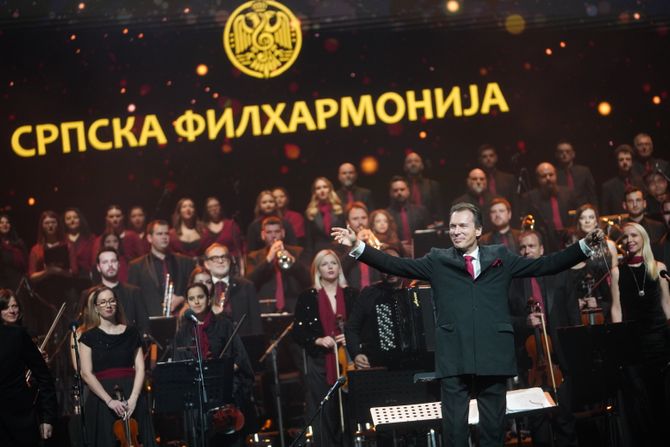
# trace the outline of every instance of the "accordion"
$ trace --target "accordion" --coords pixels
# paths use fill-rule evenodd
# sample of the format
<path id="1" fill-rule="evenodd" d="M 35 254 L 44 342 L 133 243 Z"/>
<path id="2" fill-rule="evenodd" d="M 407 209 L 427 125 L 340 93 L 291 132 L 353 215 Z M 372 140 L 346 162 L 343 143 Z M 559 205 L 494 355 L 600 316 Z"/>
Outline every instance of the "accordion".
<path id="1" fill-rule="evenodd" d="M 416 353 L 435 352 L 435 320 L 431 286 L 419 286 L 409 288 L 397 289 L 392 295 L 379 298 L 375 303 L 375 308 L 378 342 L 377 350 L 381 353 Z"/>

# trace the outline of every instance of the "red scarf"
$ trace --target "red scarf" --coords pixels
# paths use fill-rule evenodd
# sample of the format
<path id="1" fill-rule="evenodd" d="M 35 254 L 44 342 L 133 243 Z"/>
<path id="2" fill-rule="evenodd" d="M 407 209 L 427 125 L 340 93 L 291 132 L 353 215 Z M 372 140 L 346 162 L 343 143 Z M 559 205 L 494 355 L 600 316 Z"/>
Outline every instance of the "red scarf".
<path id="1" fill-rule="evenodd" d="M 343 289 L 338 286 L 336 293 L 336 312 L 334 313 L 326 292 L 323 288 L 318 291 L 318 304 L 319 314 L 324 336 L 335 336 L 341 334 L 338 324 L 338 316 L 342 321 L 346 321 L 346 310 Z M 325 360 L 326 378 L 329 385 L 334 383 L 337 378 L 335 364 L 337 360 L 332 349 L 326 353 Z"/>
<path id="2" fill-rule="evenodd" d="M 326 204 L 319 203 L 318 206 L 319 212 L 321 213 L 323 221 L 323 230 L 326 235 L 330 235 L 332 222 L 332 207 L 330 203 L 324 203 Z"/>
<path id="3" fill-rule="evenodd" d="M 210 354 L 209 346 L 210 347 L 208 336 L 206 331 L 212 321 L 212 312 L 208 311 L 201 324 L 196 325 L 196 329 L 200 340 L 203 359 L 208 359 Z"/>
<path id="4" fill-rule="evenodd" d="M 626 260 L 626 263 L 629 265 L 636 264 L 640 264 L 644 262 L 644 258 L 641 256 L 632 256 Z"/>

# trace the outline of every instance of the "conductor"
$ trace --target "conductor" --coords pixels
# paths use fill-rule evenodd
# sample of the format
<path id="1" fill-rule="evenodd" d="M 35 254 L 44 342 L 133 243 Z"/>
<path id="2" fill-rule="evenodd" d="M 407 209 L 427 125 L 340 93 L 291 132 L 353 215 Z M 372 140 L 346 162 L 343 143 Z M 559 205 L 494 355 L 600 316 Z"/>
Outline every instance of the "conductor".
<path id="1" fill-rule="evenodd" d="M 478 246 L 478 239 L 482 233 L 482 216 L 479 207 L 468 203 L 457 203 L 450 209 L 449 234 L 454 247 L 448 249 L 434 248 L 424 257 L 417 259 L 398 258 L 384 254 L 360 241 L 350 228 L 333 228 L 331 234 L 338 243 L 352 247 L 351 256 L 381 271 L 403 277 L 429 281 L 432 287 L 437 315 L 435 365 L 437 378 L 441 379 L 441 400 L 443 420 L 443 444 L 449 446 L 468 447 L 468 414 L 470 397 L 476 398 L 480 417 L 478 428 L 480 447 L 503 446 L 506 399 L 506 378 L 517 374 L 514 346 L 514 334 L 508 306 L 508 289 L 512 278 L 555 274 L 585 260 L 604 238 L 604 233 L 597 228 L 583 239 L 562 251 L 536 259 L 524 258 L 512 253 L 503 245 Z"/>

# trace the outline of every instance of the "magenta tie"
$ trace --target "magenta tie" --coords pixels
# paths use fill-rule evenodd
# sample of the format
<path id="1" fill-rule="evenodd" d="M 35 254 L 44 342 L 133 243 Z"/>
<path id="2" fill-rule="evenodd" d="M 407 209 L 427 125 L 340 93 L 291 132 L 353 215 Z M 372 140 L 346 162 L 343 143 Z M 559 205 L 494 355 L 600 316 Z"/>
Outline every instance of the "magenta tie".
<path id="1" fill-rule="evenodd" d="M 464 257 L 466 265 L 466 269 L 467 271 L 470 275 L 473 280 L 475 279 L 475 272 L 473 262 L 473 257 L 468 255 L 464 256 Z"/>
<path id="2" fill-rule="evenodd" d="M 558 231 L 564 228 L 561 217 L 558 201 L 556 197 L 552 196 L 550 200 L 552 212 L 552 216 L 554 227 L 554 229 Z"/>

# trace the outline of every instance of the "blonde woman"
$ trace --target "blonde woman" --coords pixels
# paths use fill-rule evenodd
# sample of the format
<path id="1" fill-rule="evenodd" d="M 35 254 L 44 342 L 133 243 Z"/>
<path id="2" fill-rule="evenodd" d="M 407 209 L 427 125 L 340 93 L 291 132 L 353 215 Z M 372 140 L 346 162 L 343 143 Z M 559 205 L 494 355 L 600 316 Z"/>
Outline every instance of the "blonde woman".
<path id="1" fill-rule="evenodd" d="M 612 270 L 612 304 L 611 313 L 613 322 L 632 321 L 636 323 L 639 340 L 638 350 L 640 357 L 638 364 L 627 369 L 628 385 L 624 390 L 624 406 L 632 410 L 626 412 L 629 419 L 632 435 L 639 445 L 654 445 L 658 439 L 663 439 L 662 431 L 666 430 L 670 398 L 668 394 L 668 363 L 670 359 L 670 349 L 668 335 L 668 321 L 670 317 L 670 294 L 667 281 L 658 274 L 667 267 L 662 263 L 654 260 L 651 250 L 649 236 L 642 226 L 636 223 L 627 223 L 622 227 L 627 251 L 627 256 L 622 265 Z"/>
<path id="2" fill-rule="evenodd" d="M 319 177 L 314 180 L 311 189 L 311 198 L 305 212 L 306 220 L 306 240 L 305 247 L 308 255 L 312 255 L 320 250 L 333 247 L 333 243 L 330 234 L 331 228 L 345 225 L 343 209 L 341 202 L 335 191 L 331 182 L 326 177 Z"/>
<path id="3" fill-rule="evenodd" d="M 307 356 L 307 372 L 305 377 L 306 391 L 306 417 L 310 417 L 318 407 L 319 403 L 336 380 L 336 365 L 337 359 L 334 353 L 335 348 L 346 344 L 342 328 L 358 294 L 358 290 L 348 287 L 338 257 L 334 251 L 328 249 L 317 252 L 311 267 L 312 287 L 299 295 L 295 310 L 294 339 L 305 349 Z M 323 418 L 318 418 L 313 426 L 317 439 L 314 445 L 339 445 L 343 435 L 339 431 L 338 402 L 334 399 L 325 404 Z M 320 421 L 324 424 L 322 428 Z"/>

